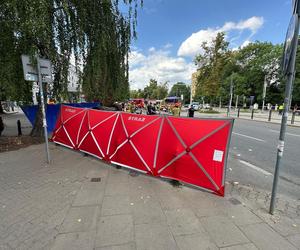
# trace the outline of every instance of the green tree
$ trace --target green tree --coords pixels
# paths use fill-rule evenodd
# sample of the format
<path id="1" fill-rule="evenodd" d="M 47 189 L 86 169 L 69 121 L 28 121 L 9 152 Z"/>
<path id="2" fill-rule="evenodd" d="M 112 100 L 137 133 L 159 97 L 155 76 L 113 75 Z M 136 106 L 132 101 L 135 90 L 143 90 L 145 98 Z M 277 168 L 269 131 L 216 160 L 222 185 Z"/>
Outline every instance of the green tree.
<path id="1" fill-rule="evenodd" d="M 177 82 L 177 83 L 173 85 L 169 93 L 169 96 L 174 96 L 181 97 L 182 94 L 183 96 L 183 102 L 185 103 L 189 103 L 190 101 L 190 86 L 187 86 L 185 83 L 181 82 Z"/>
<path id="2" fill-rule="evenodd" d="M 277 93 L 280 93 L 280 85 L 282 86 L 280 79 L 280 62 L 282 54 L 282 45 L 273 45 L 272 43 L 264 42 L 258 42 L 251 43 L 245 47 L 240 49 L 236 55 L 236 63 L 238 66 L 238 74 L 242 77 L 244 82 L 242 94 L 246 96 L 255 96 L 255 102 L 262 102 L 262 97 L 264 81 L 265 75 L 267 78 L 267 96 L 266 101 L 273 103 L 279 103 L 282 101 L 282 97 L 281 93 L 278 97 Z"/>
<path id="3" fill-rule="evenodd" d="M 18 81 L 22 75 L 20 55 L 27 54 L 33 57 L 37 54 L 41 57 L 49 58 L 53 64 L 54 72 L 53 93 L 58 100 L 67 97 L 67 83 L 68 71 L 72 53 L 77 67 L 79 62 L 83 62 L 83 90 L 88 100 L 100 100 L 107 104 L 111 103 L 115 100 L 128 97 L 129 93 L 128 80 L 128 58 L 129 46 L 132 36 L 135 37 L 135 30 L 137 14 L 138 0 L 123 0 L 122 13 L 119 11 L 119 0 L 84 0 L 78 1 L 56 0 L 21 0 L 3 0 L 0 4 L 0 15 L 1 33 L 0 40 L 1 60 L 0 65 L 8 64 L 1 70 L 0 79 L 1 98 L 8 98 L 15 93 L 24 91 L 26 93 L 30 93 L 30 85 L 22 81 Z M 41 136 L 43 132 L 40 111 L 32 134 Z M 19 100 L 24 101 L 25 95 L 15 95 Z M 124 12 L 126 6 L 128 6 L 128 13 Z"/>
<path id="4" fill-rule="evenodd" d="M 143 91 L 143 97 L 149 99 L 159 99 L 157 100 L 163 99 L 167 96 L 168 90 L 168 84 L 167 82 L 158 84 L 157 80 L 153 79 L 150 79 L 149 83 L 150 84 L 146 86 Z"/>
<path id="5" fill-rule="evenodd" d="M 224 76 L 224 72 L 225 66 L 230 60 L 231 53 L 228 49 L 229 44 L 225 39 L 225 33 L 218 33 L 216 37 L 211 44 L 203 43 L 201 47 L 203 52 L 195 57 L 195 62 L 198 67 L 198 75 L 196 93 L 196 100 L 204 96 L 208 98 L 211 104 L 215 98 L 219 96 L 222 91 L 221 87 Z"/>

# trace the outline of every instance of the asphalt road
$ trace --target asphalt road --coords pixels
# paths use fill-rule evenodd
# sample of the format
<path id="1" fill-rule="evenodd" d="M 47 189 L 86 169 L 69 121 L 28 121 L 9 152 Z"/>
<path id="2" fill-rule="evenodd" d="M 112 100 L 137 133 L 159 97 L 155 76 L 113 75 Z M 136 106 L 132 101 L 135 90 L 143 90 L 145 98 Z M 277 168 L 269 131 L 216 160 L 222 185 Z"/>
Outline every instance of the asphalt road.
<path id="1" fill-rule="evenodd" d="M 235 120 L 230 149 L 227 174 L 227 180 L 240 182 L 240 183 L 257 187 L 271 192 L 276 160 L 278 139 L 279 135 L 280 125 L 246 120 Z M 300 128 L 288 127 L 285 140 L 285 149 L 281 163 L 279 184 L 278 188 L 278 192 L 282 194 L 287 195 L 294 199 L 300 199 Z"/>
<path id="2" fill-rule="evenodd" d="M 231 181 L 261 189 L 271 193 L 274 173 L 276 163 L 278 139 L 279 138 L 280 124 L 276 124 L 264 122 L 240 119 L 235 119 L 229 152 L 226 177 L 226 181 Z M 286 195 L 293 199 L 300 200 L 300 127 L 292 127 L 288 126 L 285 139 L 285 148 L 281 164 L 279 182 L 277 192 L 283 195 Z M 187 115 L 185 111 L 181 113 L 184 118 Z M 198 113 L 195 113 L 196 117 L 204 117 Z M 225 116 L 216 113 L 216 117 Z M 211 117 L 210 114 L 205 116 Z"/>

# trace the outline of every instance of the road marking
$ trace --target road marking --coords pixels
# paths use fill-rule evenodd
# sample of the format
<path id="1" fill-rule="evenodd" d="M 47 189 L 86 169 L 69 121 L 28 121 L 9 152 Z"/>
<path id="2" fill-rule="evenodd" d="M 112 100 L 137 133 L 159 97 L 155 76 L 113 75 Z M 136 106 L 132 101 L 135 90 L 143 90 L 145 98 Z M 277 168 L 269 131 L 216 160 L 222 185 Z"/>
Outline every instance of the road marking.
<path id="1" fill-rule="evenodd" d="M 271 173 L 260 168 L 250 163 L 243 160 L 239 160 L 239 162 L 259 172 L 263 173 L 263 174 L 268 176 L 272 175 Z"/>
<path id="2" fill-rule="evenodd" d="M 287 132 L 286 133 L 286 134 L 291 136 L 300 137 L 300 135 L 295 134 Z M 269 129 L 270 132 L 279 133 L 279 131 L 275 130 Z"/>
<path id="3" fill-rule="evenodd" d="M 255 140 L 261 142 L 265 142 L 265 140 L 264 140 L 250 136 L 238 133 L 233 132 L 232 134 L 233 134 L 247 138 Z"/>

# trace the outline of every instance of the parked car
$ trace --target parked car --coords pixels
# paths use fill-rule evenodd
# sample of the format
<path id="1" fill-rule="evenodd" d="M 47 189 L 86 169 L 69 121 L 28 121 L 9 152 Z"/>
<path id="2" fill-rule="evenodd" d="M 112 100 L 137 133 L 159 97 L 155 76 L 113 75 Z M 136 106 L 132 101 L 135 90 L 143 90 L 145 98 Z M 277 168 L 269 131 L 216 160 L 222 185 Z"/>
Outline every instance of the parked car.
<path id="1" fill-rule="evenodd" d="M 199 110 L 200 109 L 200 105 L 199 102 L 192 102 L 192 104 L 191 104 L 194 110 Z"/>

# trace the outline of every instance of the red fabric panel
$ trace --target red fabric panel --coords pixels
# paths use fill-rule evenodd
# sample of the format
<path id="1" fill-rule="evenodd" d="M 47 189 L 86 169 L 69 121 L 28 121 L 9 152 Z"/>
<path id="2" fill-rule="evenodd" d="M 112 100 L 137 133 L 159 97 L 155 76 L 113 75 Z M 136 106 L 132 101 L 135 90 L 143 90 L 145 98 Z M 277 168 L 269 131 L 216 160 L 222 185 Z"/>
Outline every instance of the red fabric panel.
<path id="1" fill-rule="evenodd" d="M 115 112 L 92 110 L 62 106 L 60 116 L 56 124 L 52 139 L 55 142 L 83 151 L 107 161 L 111 161 L 116 164 L 146 172 L 151 175 L 165 177 L 178 180 L 210 190 L 220 195 L 224 196 L 224 177 L 225 161 L 228 151 L 228 145 L 232 124 L 232 120 L 176 118 L 178 117 L 149 116 Z"/>

